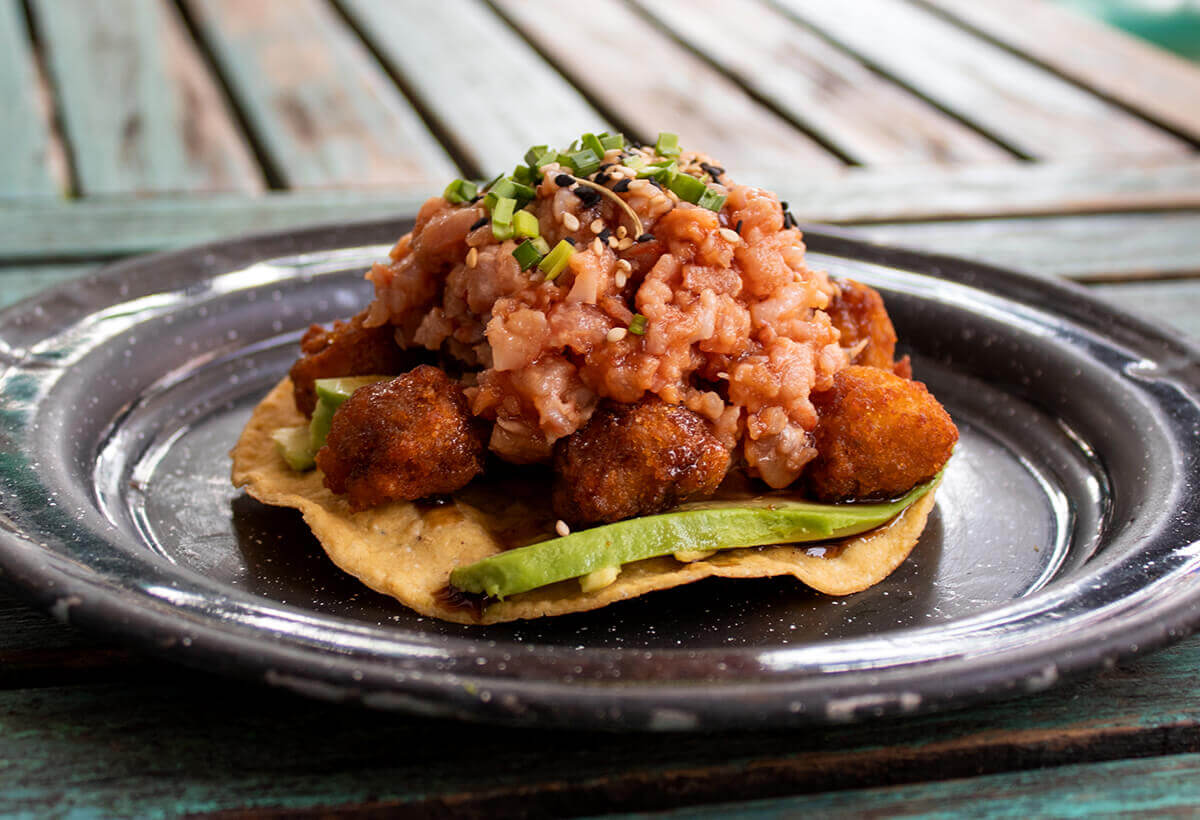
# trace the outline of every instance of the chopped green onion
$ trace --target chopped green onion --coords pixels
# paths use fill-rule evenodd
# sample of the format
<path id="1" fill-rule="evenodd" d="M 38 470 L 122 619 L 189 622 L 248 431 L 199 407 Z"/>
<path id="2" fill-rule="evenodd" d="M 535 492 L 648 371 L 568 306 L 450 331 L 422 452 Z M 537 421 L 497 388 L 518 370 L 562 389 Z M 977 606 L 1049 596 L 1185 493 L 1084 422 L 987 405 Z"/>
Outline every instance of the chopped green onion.
<path id="1" fill-rule="evenodd" d="M 591 133 L 586 133 L 581 137 L 581 141 L 583 148 L 591 150 L 599 157 L 603 157 L 605 150 L 600 138 Z"/>
<path id="2" fill-rule="evenodd" d="M 475 183 L 461 179 L 454 179 L 445 189 L 443 193 L 443 198 L 452 204 L 460 204 L 468 201 L 474 198 L 477 194 L 478 189 Z"/>
<path id="3" fill-rule="evenodd" d="M 655 150 L 660 156 L 667 157 L 678 157 L 680 153 L 680 149 L 677 135 L 669 132 L 660 132 L 655 146 Z"/>
<path id="4" fill-rule="evenodd" d="M 497 240 L 501 241 L 513 238 L 514 234 L 513 228 L 511 224 L 498 224 L 493 222 L 491 226 L 493 237 Z"/>
<path id="5" fill-rule="evenodd" d="M 628 326 L 628 332 L 637 335 L 644 335 L 646 330 L 647 323 L 647 319 L 643 314 L 634 314 Z"/>
<path id="6" fill-rule="evenodd" d="M 647 164 L 647 160 L 645 156 L 639 153 L 635 153 L 623 159 L 621 164 L 633 170 L 637 170 L 642 168 Z"/>
<path id="7" fill-rule="evenodd" d="M 484 185 L 482 190 L 487 191 L 491 190 L 494 185 L 504 178 L 504 174 L 502 173 L 492 179 Z"/>
<path id="8" fill-rule="evenodd" d="M 599 135 L 599 139 L 605 151 L 615 149 L 620 149 L 624 147 L 625 141 L 623 134 L 609 134 L 606 132 Z"/>
<path id="9" fill-rule="evenodd" d="M 687 174 L 675 173 L 668 182 L 668 187 L 683 200 L 695 204 L 707 190 L 707 186 L 700 180 Z"/>
<path id="10" fill-rule="evenodd" d="M 524 155 L 524 159 L 528 166 L 535 170 L 539 169 L 543 166 L 555 161 L 558 153 L 555 149 L 550 148 L 546 145 L 532 146 Z"/>
<path id="11" fill-rule="evenodd" d="M 492 207 L 492 221 L 493 225 L 497 224 L 506 225 L 511 225 L 516 207 L 516 200 L 510 197 L 502 196 L 497 196 Z"/>
<path id="12" fill-rule="evenodd" d="M 596 171 L 602 163 L 600 156 L 588 147 L 578 151 L 570 153 L 559 153 L 558 158 L 559 162 L 567 165 L 574 171 L 575 175 L 585 177 Z"/>
<path id="13" fill-rule="evenodd" d="M 575 252 L 574 246 L 563 238 L 538 264 L 539 269 L 544 273 L 546 281 L 552 281 L 560 275 L 567 265 L 568 260 Z"/>
<path id="14" fill-rule="evenodd" d="M 530 186 L 534 185 L 538 180 L 538 174 L 537 169 L 522 165 L 518 165 L 512 173 L 511 178 L 514 182 Z"/>
<path id="15" fill-rule="evenodd" d="M 711 187 L 707 187 L 704 193 L 695 204 L 715 212 L 719 212 L 725 203 L 726 195 L 721 194 Z"/>
<path id="16" fill-rule="evenodd" d="M 544 256 L 550 252 L 549 246 L 546 240 L 541 236 L 536 236 L 530 240 L 534 246 L 538 251 L 540 256 Z"/>
<path id="17" fill-rule="evenodd" d="M 649 164 L 639 170 L 637 175 L 639 179 L 653 178 L 664 184 L 668 183 L 674 174 L 675 160 L 669 159 Z"/>
<path id="18" fill-rule="evenodd" d="M 535 189 L 510 178 L 504 178 L 495 183 L 490 192 L 488 197 L 507 197 L 518 201 L 518 207 L 522 206 L 533 199 L 536 194 Z"/>
<path id="19" fill-rule="evenodd" d="M 539 235 L 540 231 L 538 220 L 534 214 L 528 211 L 522 210 L 514 213 L 513 218 L 512 226 L 516 236 L 525 237 L 535 237 Z"/>
<path id="20" fill-rule="evenodd" d="M 536 247 L 531 240 L 526 239 L 512 251 L 512 255 L 518 262 L 522 271 L 526 271 L 533 265 L 541 260 L 542 256 L 538 251 Z"/>

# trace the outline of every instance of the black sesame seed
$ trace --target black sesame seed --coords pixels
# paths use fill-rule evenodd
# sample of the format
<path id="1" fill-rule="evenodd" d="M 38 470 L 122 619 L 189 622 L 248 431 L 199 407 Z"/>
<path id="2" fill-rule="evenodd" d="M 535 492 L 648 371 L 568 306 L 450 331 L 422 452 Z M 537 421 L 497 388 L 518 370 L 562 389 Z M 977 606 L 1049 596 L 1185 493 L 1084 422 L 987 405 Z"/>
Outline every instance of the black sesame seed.
<path id="1" fill-rule="evenodd" d="M 473 231 L 484 226 L 489 223 L 489 216 L 484 216 L 479 219 L 474 223 L 471 226 L 469 230 Z"/>
<path id="2" fill-rule="evenodd" d="M 615 163 L 606 163 L 599 166 L 597 170 L 599 172 L 603 172 L 610 168 L 614 167 Z"/>
<path id="3" fill-rule="evenodd" d="M 573 191 L 582 203 L 586 206 L 590 206 L 596 203 L 599 199 L 601 195 L 596 191 L 589 187 L 580 186 Z"/>
<path id="4" fill-rule="evenodd" d="M 712 165 L 706 162 L 701 162 L 699 167 L 703 170 L 715 181 L 719 181 L 719 177 L 725 173 L 725 169 L 719 166 Z"/>
<path id="5" fill-rule="evenodd" d="M 643 243 L 653 241 L 655 238 L 653 234 L 647 232 L 637 237 L 636 241 L 639 243 Z"/>
<path id="6" fill-rule="evenodd" d="M 607 243 L 612 234 L 611 230 L 606 227 L 597 235 L 599 239 L 603 242 Z"/>
<path id="7" fill-rule="evenodd" d="M 781 202 L 781 207 L 784 212 L 785 210 L 785 212 L 789 210 L 789 204 L 786 200 Z"/>
<path id="8" fill-rule="evenodd" d="M 739 219 L 735 227 L 735 232 L 740 234 L 743 224 L 743 220 Z"/>
<path id="9" fill-rule="evenodd" d="M 664 190 L 663 184 L 657 179 L 653 177 L 647 177 L 648 180 L 652 185 L 660 190 Z"/>
<path id="10" fill-rule="evenodd" d="M 565 237 L 565 241 L 569 243 L 570 245 L 575 246 L 577 243 L 575 239 L 571 237 Z"/>
<path id="11" fill-rule="evenodd" d="M 606 173 L 601 173 L 596 176 L 594 180 L 597 184 L 607 186 L 608 182 L 611 180 L 611 176 Z"/>
<path id="12" fill-rule="evenodd" d="M 574 183 L 575 181 L 573 177 L 567 174 L 560 174 L 555 177 L 555 183 L 561 187 L 567 187 Z"/>
<path id="13" fill-rule="evenodd" d="M 482 194 L 478 194 L 467 202 L 469 204 L 474 204 L 484 197 Z"/>
<path id="14" fill-rule="evenodd" d="M 617 184 L 613 187 L 613 191 L 618 193 L 625 192 L 629 189 L 630 181 L 627 177 L 617 182 Z"/>

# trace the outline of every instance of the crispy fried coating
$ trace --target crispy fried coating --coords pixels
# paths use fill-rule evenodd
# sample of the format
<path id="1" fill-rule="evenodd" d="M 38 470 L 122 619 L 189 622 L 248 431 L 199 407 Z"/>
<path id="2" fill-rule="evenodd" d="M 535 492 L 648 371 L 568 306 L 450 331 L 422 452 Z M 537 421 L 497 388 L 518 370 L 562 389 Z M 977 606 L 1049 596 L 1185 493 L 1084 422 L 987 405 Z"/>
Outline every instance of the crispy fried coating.
<path id="1" fill-rule="evenodd" d="M 833 389 L 811 395 L 820 417 L 813 438 L 819 454 L 804 473 L 810 492 L 820 500 L 831 501 L 898 496 L 937 473 L 949 458 L 959 434 L 948 413 L 920 382 L 908 381 L 887 370 L 864 366 L 849 366 L 835 376 Z"/>
<path id="2" fill-rule="evenodd" d="M 314 324 L 306 331 L 301 340 L 302 357 L 292 366 L 289 375 L 294 386 L 294 398 L 297 408 L 310 418 L 317 402 L 314 384 L 316 379 L 349 376 L 374 375 L 390 375 L 400 373 L 415 364 L 414 356 L 397 345 L 394 338 L 394 328 L 389 325 L 368 328 L 363 326 L 365 311 L 347 322 L 336 321 L 330 330 Z"/>
<path id="3" fill-rule="evenodd" d="M 692 497 L 711 495 L 722 481 L 730 465 L 730 452 L 715 436 L 704 419 L 681 405 L 667 404 L 652 396 L 634 404 L 605 402 L 582 429 L 556 443 L 554 454 L 555 481 L 552 501 L 557 515 L 572 525 L 616 521 L 637 515 L 657 513 Z"/>
<path id="4" fill-rule="evenodd" d="M 880 294 L 871 287 L 852 280 L 837 280 L 838 293 L 826 310 L 833 324 L 841 333 L 840 345 L 845 348 L 853 348 L 861 344 L 861 348 L 852 360 L 852 364 L 892 370 L 904 378 L 911 378 L 911 367 L 907 356 L 898 362 L 894 362 L 895 349 L 897 336 Z"/>
<path id="5" fill-rule="evenodd" d="M 434 366 L 423 365 L 397 378 L 361 387 L 334 413 L 326 444 L 316 455 L 317 466 L 324 472 L 325 487 L 336 493 L 346 493 L 352 509 L 359 510 L 394 500 L 413 500 L 430 495 L 450 493 L 462 488 L 484 468 L 484 439 L 472 420 L 462 388 Z"/>

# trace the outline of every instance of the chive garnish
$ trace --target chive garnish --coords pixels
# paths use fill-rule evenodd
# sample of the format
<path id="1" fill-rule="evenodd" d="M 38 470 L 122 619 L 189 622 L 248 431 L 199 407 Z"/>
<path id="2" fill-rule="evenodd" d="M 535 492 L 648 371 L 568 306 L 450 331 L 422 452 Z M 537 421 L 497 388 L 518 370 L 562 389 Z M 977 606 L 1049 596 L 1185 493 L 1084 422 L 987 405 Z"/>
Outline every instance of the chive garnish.
<path id="1" fill-rule="evenodd" d="M 597 170 L 602 163 L 601 156 L 587 147 L 583 149 L 572 153 L 559 154 L 559 162 L 568 165 L 573 171 L 576 176 L 588 176 Z"/>
<path id="2" fill-rule="evenodd" d="M 537 248 L 531 240 L 527 239 L 517 246 L 512 252 L 513 257 L 517 260 L 521 270 L 525 271 L 542 259 L 542 255 L 538 252 Z"/>
<path id="3" fill-rule="evenodd" d="M 581 138 L 581 143 L 583 147 L 592 151 L 600 158 L 604 157 L 605 149 L 600 138 L 591 133 L 586 133 Z"/>
<path id="4" fill-rule="evenodd" d="M 664 157 L 678 157 L 680 153 L 677 135 L 669 132 L 660 132 L 655 147 L 656 153 Z"/>
<path id="5" fill-rule="evenodd" d="M 524 160 L 530 168 L 535 170 L 539 169 L 543 166 L 555 161 L 558 153 L 555 149 L 550 148 L 546 145 L 532 146 L 524 155 Z"/>
<path id="6" fill-rule="evenodd" d="M 529 211 L 522 210 L 514 213 L 512 225 L 515 235 L 521 237 L 535 237 L 539 235 L 540 231 L 537 217 Z"/>
<path id="7" fill-rule="evenodd" d="M 647 319 L 643 314 L 634 314 L 628 326 L 628 332 L 637 335 L 644 335 L 646 330 L 647 323 Z"/>
<path id="8" fill-rule="evenodd" d="M 478 190 L 475 183 L 461 179 L 455 179 L 446 187 L 443 193 L 443 198 L 452 204 L 461 204 L 470 200 L 476 196 Z"/>
<path id="9" fill-rule="evenodd" d="M 605 151 L 615 149 L 620 149 L 624 147 L 625 143 L 624 135 L 619 133 L 610 135 L 606 132 L 599 135 L 600 141 Z"/>
<path id="10" fill-rule="evenodd" d="M 560 275 L 567 265 L 569 258 L 574 254 L 575 250 L 572 243 L 564 239 L 559 242 L 549 253 L 542 258 L 538 264 L 539 269 L 544 273 L 546 281 L 552 281 Z"/>
<path id="11" fill-rule="evenodd" d="M 700 180 L 687 174 L 675 173 L 668 182 L 668 187 L 682 200 L 692 203 L 697 203 L 707 190 L 707 186 Z"/>
<path id="12" fill-rule="evenodd" d="M 726 200 L 726 196 L 711 188 L 707 188 L 695 204 L 715 212 L 719 212 Z"/>

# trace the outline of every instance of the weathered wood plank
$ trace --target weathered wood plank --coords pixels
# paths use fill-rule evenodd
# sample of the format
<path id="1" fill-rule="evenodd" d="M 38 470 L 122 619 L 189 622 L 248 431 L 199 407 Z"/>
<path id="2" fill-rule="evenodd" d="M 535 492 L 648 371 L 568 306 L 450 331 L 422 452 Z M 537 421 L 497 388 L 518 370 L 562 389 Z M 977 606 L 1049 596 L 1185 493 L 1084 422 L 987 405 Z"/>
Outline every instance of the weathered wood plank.
<path id="1" fill-rule="evenodd" d="M 253 192 L 264 188 L 262 174 L 205 65 L 188 36 L 174 7 L 164 0 L 115 0 L 100 4 L 85 0 L 34 0 L 36 21 L 62 104 L 65 130 L 71 141 L 79 188 L 86 194 L 224 190 Z"/>
<path id="2" fill-rule="evenodd" d="M 1180 281 L 1167 281 L 1097 285 L 1090 288 L 1096 293 L 1119 307 L 1141 315 L 1149 320 L 1164 322 L 1200 341 L 1200 278 Z"/>
<path id="3" fill-rule="evenodd" d="M 476 0 L 444 0 L 422 6 L 419 24 L 414 23 L 412 7 L 383 0 L 342 0 L 341 5 L 385 61 L 439 126 L 439 130 L 471 164 L 471 172 L 487 179 L 518 164 L 526 150 L 535 143 L 565 146 L 585 132 L 611 130 L 602 116 L 489 8 Z"/>
<path id="4" fill-rule="evenodd" d="M 619 126 L 635 137 L 652 142 L 660 131 L 678 132 L 683 147 L 709 153 L 730 167 L 765 169 L 792 166 L 814 173 L 840 167 L 840 163 L 799 130 L 751 98 L 731 80 L 651 25 L 618 0 L 596 0 L 587 4 L 587 36 L 577 36 L 580 10 L 571 4 L 545 0 L 494 0 L 493 4 L 518 26 L 575 84 L 606 110 Z"/>
<path id="5" fill-rule="evenodd" d="M 782 13 L 755 0 L 695 0 L 686 4 L 665 0 L 640 0 L 641 7 L 675 34 L 794 121 L 803 124 L 844 155 L 860 164 L 905 163 L 950 163 L 1011 158 L 1011 153 L 872 71 Z"/>
<path id="6" fill-rule="evenodd" d="M 923 0 L 939 10 L 1079 82 L 1108 95 L 1127 106 L 1194 138 L 1200 140 L 1200 66 L 1060 5 L 1042 0 L 1004 0 L 982 3 L 971 0 Z"/>
<path id="7" fill-rule="evenodd" d="M 1200 160 L 1161 162 L 1140 161 L 1109 170 L 1092 165 L 1025 164 L 955 169 L 852 169 L 825 181 L 783 170 L 758 176 L 737 174 L 737 178 L 774 187 L 803 220 L 846 224 L 1010 215 L 1200 209 Z M 386 191 L 324 191 L 272 192 L 258 199 L 230 196 L 88 199 L 68 203 L 0 200 L 0 260 L 83 259 L 137 253 L 240 234 L 317 222 L 413 214 L 427 196 L 440 192 L 444 179 L 435 186 L 399 186 Z M 1186 254 L 1200 240 L 1175 233 L 1163 237 L 1180 243 L 1179 251 Z M 1153 224 L 1154 215 L 1136 217 L 1141 226 Z"/>
<path id="8" fill-rule="evenodd" d="M 62 147 L 51 127 L 48 101 L 38 92 L 43 83 L 26 27 L 20 0 L 0 0 L 0 100 L 4 101 L 6 112 L 0 136 L 4 141 L 4 149 L 0 154 L 0 197 L 52 196 L 66 190 L 68 183 Z"/>
<path id="9" fill-rule="evenodd" d="M 910 820 L 957 817 L 1002 818 L 1196 816 L 1200 811 L 1200 754 L 1186 754 L 1135 760 L 1063 766 L 1026 772 L 932 782 L 906 786 L 827 793 L 801 797 L 689 808 L 653 815 L 664 820 L 685 820 L 689 818 L 736 818 L 740 820 L 765 820 L 769 818 L 820 817 L 826 820 L 841 818 L 906 818 Z M 644 815 L 625 815 L 628 820 Z"/>
<path id="10" fill-rule="evenodd" d="M 873 241 L 972 259 L 1044 276 L 1061 276 L 1090 281 L 1148 278 L 1200 276 L 1200 211 L 1191 210 L 1171 213 L 1105 215 L 974 220 L 861 226 L 862 234 Z"/>
<path id="11" fill-rule="evenodd" d="M 1060 78 L 921 9 L 896 0 L 858 0 L 853 3 L 828 3 L 821 0 L 776 0 L 780 5 L 884 72 L 1031 158 L 1075 158 L 1100 155 L 1181 154 L 1191 150 L 1185 143 Z"/>
<path id="12" fill-rule="evenodd" d="M 397 88 L 349 28 L 320 0 L 190 0 L 186 3 L 276 174 L 290 187 L 370 186 L 446 182 L 457 173 L 453 163 Z"/>
<path id="13" fill-rule="evenodd" d="M 15 788 L 0 788 L 0 813 L 89 811 L 104 815 L 135 816 L 221 810 L 356 810 L 382 817 L 399 810 L 428 812 L 450 809 L 479 816 L 553 816 L 621 810 L 651 810 L 681 805 L 882 786 L 1152 755 L 1200 751 L 1200 718 L 1195 710 L 1195 668 L 1200 656 L 1200 641 L 1194 639 L 1174 649 L 1125 664 L 1095 679 L 985 707 L 919 718 L 804 732 L 630 736 L 495 728 L 368 712 L 299 698 L 190 671 L 148 673 L 142 668 L 114 684 L 0 691 L 0 781 Z"/>

